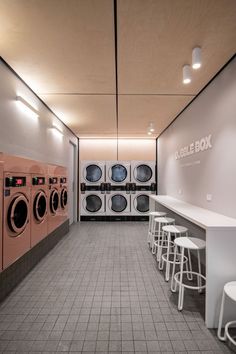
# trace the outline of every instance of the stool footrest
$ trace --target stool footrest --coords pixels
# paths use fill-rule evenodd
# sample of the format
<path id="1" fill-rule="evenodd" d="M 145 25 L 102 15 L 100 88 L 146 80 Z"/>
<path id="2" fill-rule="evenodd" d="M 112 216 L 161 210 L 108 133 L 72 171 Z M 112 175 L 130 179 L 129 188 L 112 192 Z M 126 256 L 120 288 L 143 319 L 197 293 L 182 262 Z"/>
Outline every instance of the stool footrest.
<path id="1" fill-rule="evenodd" d="M 225 328 L 225 332 L 226 336 L 229 340 L 230 342 L 236 346 L 236 343 L 235 338 L 232 337 L 229 333 L 229 327 L 233 325 L 236 325 L 236 321 L 231 321 L 227 323 L 226 322 Z"/>
<path id="2" fill-rule="evenodd" d="M 201 290 L 206 288 L 206 284 L 204 285 L 198 286 L 200 285 L 191 285 L 183 283 L 183 280 L 181 284 L 180 281 L 178 278 L 180 276 L 181 272 L 177 272 L 174 276 L 174 281 L 175 279 L 176 283 L 185 288 L 191 289 L 194 290 Z M 196 276 L 201 278 L 202 279 L 206 282 L 206 277 L 199 273 L 192 271 L 182 271 L 183 275 L 186 274 L 191 276 L 192 275 L 196 275 Z"/>
<path id="3" fill-rule="evenodd" d="M 171 260 L 167 260 L 167 253 L 165 253 L 162 255 L 162 259 L 166 262 L 170 262 L 168 263 L 174 264 L 174 259 L 173 261 Z M 185 255 L 184 258 L 183 263 L 185 264 L 188 260 L 188 259 Z M 181 264 L 181 260 L 176 259 L 175 264 Z M 170 251 L 169 256 L 172 255 L 174 256 L 174 252 L 171 252 Z M 177 253 L 176 254 L 177 257 L 181 257 L 181 254 Z"/>

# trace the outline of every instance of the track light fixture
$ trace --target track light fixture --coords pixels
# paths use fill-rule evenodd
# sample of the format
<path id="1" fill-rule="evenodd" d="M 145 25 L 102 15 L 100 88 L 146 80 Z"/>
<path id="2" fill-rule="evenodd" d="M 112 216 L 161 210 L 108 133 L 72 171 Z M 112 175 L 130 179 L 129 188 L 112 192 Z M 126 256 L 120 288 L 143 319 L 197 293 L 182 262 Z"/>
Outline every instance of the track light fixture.
<path id="1" fill-rule="evenodd" d="M 201 48 L 199 47 L 195 47 L 192 52 L 192 68 L 195 69 L 195 70 L 200 68 L 202 63 L 201 62 Z"/>
<path id="2" fill-rule="evenodd" d="M 34 118 L 38 118 L 39 116 L 39 114 L 37 110 L 27 101 L 21 96 L 17 96 L 16 99 L 17 103 L 22 111 L 26 114 Z"/>
<path id="3" fill-rule="evenodd" d="M 147 129 L 147 133 L 148 135 L 152 135 L 152 132 L 153 134 L 155 130 L 154 126 L 154 123 L 152 122 L 150 122 Z"/>
<path id="4" fill-rule="evenodd" d="M 192 79 L 190 65 L 186 64 L 188 65 L 184 65 L 183 68 L 183 82 L 184 84 L 188 84 L 190 83 Z"/>

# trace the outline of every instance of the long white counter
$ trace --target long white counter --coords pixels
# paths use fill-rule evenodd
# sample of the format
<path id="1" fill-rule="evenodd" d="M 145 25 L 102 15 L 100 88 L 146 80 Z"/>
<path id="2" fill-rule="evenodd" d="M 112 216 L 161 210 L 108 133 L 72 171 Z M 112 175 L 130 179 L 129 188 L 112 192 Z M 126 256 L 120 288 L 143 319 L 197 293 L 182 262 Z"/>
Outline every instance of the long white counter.
<path id="1" fill-rule="evenodd" d="M 219 311 L 222 291 L 224 284 L 229 281 L 236 280 L 236 219 L 231 218 L 196 206 L 174 198 L 169 196 L 162 196 L 150 195 L 150 210 L 158 210 L 162 206 L 179 215 L 183 218 L 183 225 L 185 219 L 205 230 L 206 244 L 206 293 L 205 316 L 205 321 L 208 328 L 216 328 L 218 324 Z M 235 304 L 230 304 L 230 300 L 226 305 L 225 320 L 236 320 L 236 313 Z"/>

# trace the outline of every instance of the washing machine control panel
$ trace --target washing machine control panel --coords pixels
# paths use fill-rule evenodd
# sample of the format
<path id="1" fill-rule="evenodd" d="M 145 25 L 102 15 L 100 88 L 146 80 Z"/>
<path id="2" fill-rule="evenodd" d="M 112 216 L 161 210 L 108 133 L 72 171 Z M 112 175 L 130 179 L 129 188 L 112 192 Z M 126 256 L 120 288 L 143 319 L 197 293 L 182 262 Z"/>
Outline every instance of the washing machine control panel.
<path id="1" fill-rule="evenodd" d="M 57 184 L 58 182 L 58 178 L 56 177 L 50 177 L 49 180 L 49 184 Z"/>
<path id="2" fill-rule="evenodd" d="M 32 180 L 32 185 L 45 185 L 45 177 L 33 177 Z"/>
<path id="3" fill-rule="evenodd" d="M 67 182 L 67 178 L 63 177 L 61 179 L 60 177 L 60 182 L 61 184 L 65 184 Z"/>
<path id="4" fill-rule="evenodd" d="M 5 187 L 21 187 L 26 186 L 26 177 L 17 177 L 19 176 L 15 177 L 14 176 L 10 177 L 6 177 L 5 180 Z"/>

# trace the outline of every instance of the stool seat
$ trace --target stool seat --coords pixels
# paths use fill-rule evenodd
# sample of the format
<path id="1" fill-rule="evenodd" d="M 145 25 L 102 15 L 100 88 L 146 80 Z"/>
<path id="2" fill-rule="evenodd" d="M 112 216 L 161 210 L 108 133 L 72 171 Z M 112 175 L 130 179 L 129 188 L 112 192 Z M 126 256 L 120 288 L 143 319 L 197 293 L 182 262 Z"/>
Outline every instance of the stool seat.
<path id="1" fill-rule="evenodd" d="M 167 226 L 163 226 L 162 229 L 163 231 L 177 234 L 185 233 L 189 230 L 187 228 L 182 226 L 176 225 L 165 225 Z"/>
<path id="2" fill-rule="evenodd" d="M 175 243 L 177 246 L 192 250 L 200 250 L 205 248 L 206 247 L 206 243 L 205 241 L 195 237 L 180 237 L 175 239 Z"/>
<path id="3" fill-rule="evenodd" d="M 166 212 L 153 211 L 148 213 L 150 214 L 148 215 L 159 217 L 165 216 L 166 214 Z"/>
<path id="4" fill-rule="evenodd" d="M 231 281 L 233 282 L 229 282 L 224 285 L 224 290 L 228 297 L 232 299 L 234 301 L 236 301 L 236 281 Z"/>
<path id="5" fill-rule="evenodd" d="M 174 223 L 175 219 L 167 217 L 158 217 L 154 219 L 155 222 L 163 224 Z"/>

